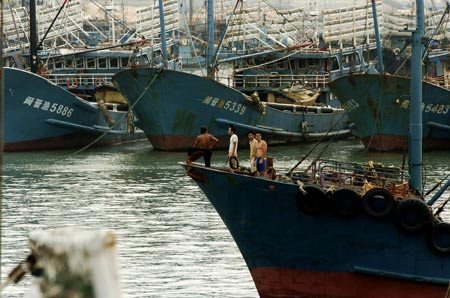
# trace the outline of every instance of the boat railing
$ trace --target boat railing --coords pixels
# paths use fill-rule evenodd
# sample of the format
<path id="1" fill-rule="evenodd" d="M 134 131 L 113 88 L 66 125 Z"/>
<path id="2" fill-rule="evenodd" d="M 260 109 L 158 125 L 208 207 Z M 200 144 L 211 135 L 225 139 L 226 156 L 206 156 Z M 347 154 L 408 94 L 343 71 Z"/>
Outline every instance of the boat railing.
<path id="1" fill-rule="evenodd" d="M 311 168 L 310 177 L 314 177 L 321 185 L 328 188 L 330 187 L 337 188 L 348 187 L 362 192 L 374 187 L 386 188 L 396 197 L 406 197 L 408 194 L 408 181 L 409 176 L 407 172 L 398 167 L 388 166 L 384 166 L 383 164 L 370 162 L 364 163 L 343 162 L 332 160 L 318 160 Z"/>
<path id="2" fill-rule="evenodd" d="M 118 72 L 116 71 L 110 72 L 98 72 L 100 73 L 88 72 L 85 73 L 81 72 L 54 73 L 41 73 L 41 75 L 55 84 L 62 86 L 62 87 L 71 89 L 82 88 L 88 89 L 93 87 L 97 87 L 103 85 L 113 85 L 112 80 L 113 75 Z M 175 58 L 168 61 L 168 69 L 181 69 L 182 67 L 181 61 Z M 155 65 L 158 67 L 163 65 Z"/>
<path id="3" fill-rule="evenodd" d="M 296 84 L 307 85 L 313 87 L 322 88 L 328 86 L 329 82 L 329 74 L 282 74 L 275 72 L 269 72 L 271 73 L 259 74 L 234 74 L 232 78 L 233 87 L 238 88 L 266 87 L 274 87 L 291 86 L 292 84 Z"/>
<path id="4" fill-rule="evenodd" d="M 426 82 L 440 86 L 445 88 L 449 88 L 450 86 L 450 78 L 447 76 L 438 76 L 434 77 L 426 77 L 425 80 Z"/>
<path id="5" fill-rule="evenodd" d="M 63 87 L 71 89 L 80 88 L 89 88 L 93 86 L 99 86 L 103 85 L 108 84 L 112 85 L 112 77 L 115 73 L 60 73 L 62 74 L 56 73 L 58 74 L 47 74 L 43 76 L 55 84 L 59 85 Z"/>

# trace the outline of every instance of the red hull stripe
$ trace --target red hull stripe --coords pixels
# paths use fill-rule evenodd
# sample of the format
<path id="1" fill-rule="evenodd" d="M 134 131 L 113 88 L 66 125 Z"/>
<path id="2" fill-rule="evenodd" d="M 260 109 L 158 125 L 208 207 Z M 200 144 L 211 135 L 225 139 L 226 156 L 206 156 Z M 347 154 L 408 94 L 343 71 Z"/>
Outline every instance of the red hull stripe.
<path id="1" fill-rule="evenodd" d="M 321 272 L 293 269 L 285 268 L 263 267 L 250 270 L 257 289 L 261 298 L 299 297 L 318 298 L 410 298 L 442 298 L 446 297 L 447 285 L 440 285 L 408 281 L 399 279 L 394 279 L 355 273 L 341 272 Z"/>

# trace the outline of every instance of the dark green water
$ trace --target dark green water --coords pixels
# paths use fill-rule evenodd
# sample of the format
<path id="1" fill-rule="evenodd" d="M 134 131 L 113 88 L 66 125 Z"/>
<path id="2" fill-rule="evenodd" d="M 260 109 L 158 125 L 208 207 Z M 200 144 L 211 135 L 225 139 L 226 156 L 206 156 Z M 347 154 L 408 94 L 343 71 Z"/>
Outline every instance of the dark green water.
<path id="1" fill-rule="evenodd" d="M 177 163 L 185 159 L 185 153 L 169 153 L 156 151 L 146 142 L 85 151 L 75 155 L 70 155 L 71 151 L 24 153 L 7 153 L 4 157 L 2 243 L 2 278 L 29 253 L 28 232 L 36 230 L 45 230 L 70 226 L 113 231 L 116 235 L 123 297 L 258 297 L 249 273 L 239 252 L 229 233 L 218 216 L 205 197 Z M 352 161 L 375 161 L 390 164 L 400 165 L 403 157 L 398 153 L 366 153 L 358 140 L 333 142 L 323 157 Z M 269 155 L 274 157 L 274 164 L 278 174 L 288 170 L 314 145 L 309 144 L 296 146 L 269 147 Z M 448 152 L 430 152 L 425 154 L 424 161 L 428 181 L 437 181 L 450 172 L 450 157 Z M 18 285 L 11 285 L 2 293 L 2 297 L 23 297 L 32 281 L 28 276 Z M 223 166 L 226 159 L 225 151 L 213 151 L 212 164 Z M 244 166 L 248 161 L 248 149 L 239 150 L 240 161 Z M 314 154 L 307 160 L 312 160 Z"/>

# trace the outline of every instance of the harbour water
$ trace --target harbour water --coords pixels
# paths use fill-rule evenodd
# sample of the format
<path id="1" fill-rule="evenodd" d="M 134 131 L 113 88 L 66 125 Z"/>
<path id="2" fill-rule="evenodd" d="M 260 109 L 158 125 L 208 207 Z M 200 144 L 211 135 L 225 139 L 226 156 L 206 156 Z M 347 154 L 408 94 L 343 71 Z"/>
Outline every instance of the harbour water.
<path id="1" fill-rule="evenodd" d="M 2 278 L 29 253 L 28 232 L 35 230 L 45 230 L 69 226 L 115 231 L 116 237 L 123 297 L 258 297 L 249 273 L 235 243 L 221 220 L 198 187 L 187 177 L 177 162 L 185 160 L 185 153 L 171 153 L 155 151 L 147 141 L 107 148 L 91 149 L 73 155 L 71 151 L 62 151 L 23 153 L 9 153 L 4 156 L 2 244 Z M 400 165 L 403 158 L 402 153 L 367 153 L 358 140 L 337 141 L 329 147 L 324 157 L 349 161 L 375 161 L 390 164 Z M 269 155 L 274 157 L 274 164 L 278 174 L 288 170 L 315 144 L 269 147 Z M 427 187 L 450 173 L 450 157 L 447 151 L 426 152 L 424 158 Z M 19 284 L 10 286 L 2 292 L 2 297 L 24 297 L 32 279 L 28 276 Z M 225 151 L 213 151 L 212 165 L 224 166 L 226 158 Z M 239 150 L 240 161 L 244 166 L 248 160 L 248 149 Z M 305 162 L 314 158 L 318 153 L 313 153 Z M 450 197 L 448 191 L 444 198 Z"/>

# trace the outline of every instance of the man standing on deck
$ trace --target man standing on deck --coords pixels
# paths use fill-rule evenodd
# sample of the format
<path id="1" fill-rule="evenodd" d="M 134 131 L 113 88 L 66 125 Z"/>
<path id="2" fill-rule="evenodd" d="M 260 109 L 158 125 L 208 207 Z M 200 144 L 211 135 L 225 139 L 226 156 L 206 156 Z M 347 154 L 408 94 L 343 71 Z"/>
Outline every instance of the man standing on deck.
<path id="1" fill-rule="evenodd" d="M 255 138 L 257 142 L 255 148 L 256 146 L 256 170 L 261 174 L 259 175 L 265 176 L 266 172 L 267 164 L 266 155 L 267 157 L 267 144 L 263 139 L 262 141 L 262 137 L 261 133 L 255 133 Z"/>
<path id="2" fill-rule="evenodd" d="M 218 139 L 212 135 L 208 133 L 208 129 L 205 125 L 200 128 L 200 135 L 197 136 L 193 147 L 189 150 L 188 157 L 188 161 L 191 162 L 197 159 L 203 155 L 204 161 L 206 167 L 210 167 L 211 158 L 212 154 L 211 148 L 218 142 Z"/>
<path id="3" fill-rule="evenodd" d="M 238 142 L 238 137 L 235 132 L 236 132 L 234 126 L 230 125 L 228 129 L 228 133 L 230 136 L 229 151 L 228 149 L 227 159 L 229 160 L 231 168 L 236 169 L 238 166 L 237 154 Z"/>
<path id="4" fill-rule="evenodd" d="M 249 145 L 250 153 L 249 151 L 250 157 L 250 163 L 251 173 L 254 173 L 256 170 L 256 162 L 255 164 L 256 158 L 256 147 L 257 141 L 255 138 L 255 134 L 253 131 L 249 131 L 248 133 Z"/>

